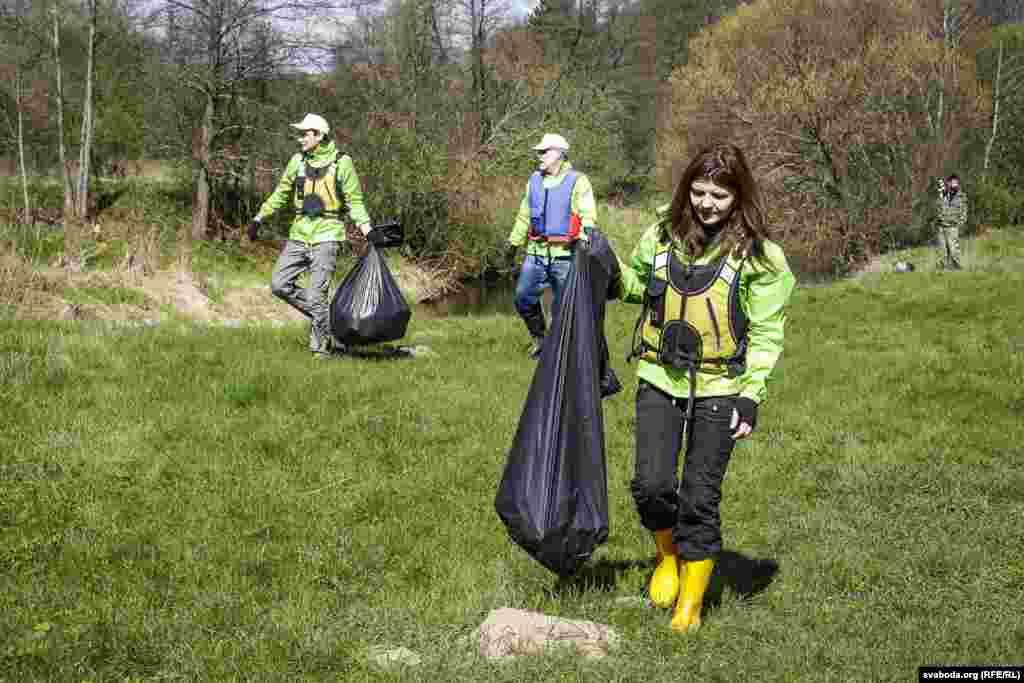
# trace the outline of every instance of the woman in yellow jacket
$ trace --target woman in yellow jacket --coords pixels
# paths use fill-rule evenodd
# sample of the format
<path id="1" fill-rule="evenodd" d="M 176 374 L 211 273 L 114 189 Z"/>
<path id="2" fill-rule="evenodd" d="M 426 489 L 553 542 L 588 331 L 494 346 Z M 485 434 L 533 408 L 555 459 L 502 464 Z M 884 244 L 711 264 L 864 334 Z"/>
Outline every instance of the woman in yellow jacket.
<path id="1" fill-rule="evenodd" d="M 748 437 L 756 428 L 758 407 L 766 397 L 766 382 L 782 351 L 786 305 L 796 282 L 780 247 L 766 238 L 767 227 L 760 193 L 740 149 L 730 144 L 703 148 L 688 165 L 677 187 L 671 204 L 659 210 L 659 220 L 641 238 L 623 272 L 623 300 L 644 305 L 633 336 L 633 355 L 639 358 L 636 427 L 635 476 L 630 486 L 643 525 L 654 533 L 658 563 L 649 585 L 650 600 L 659 607 L 675 607 L 671 628 L 686 632 L 699 627 L 703 598 L 722 542 L 719 510 L 722 482 L 736 440 Z M 685 458 L 681 482 L 677 476 L 679 453 Z"/>

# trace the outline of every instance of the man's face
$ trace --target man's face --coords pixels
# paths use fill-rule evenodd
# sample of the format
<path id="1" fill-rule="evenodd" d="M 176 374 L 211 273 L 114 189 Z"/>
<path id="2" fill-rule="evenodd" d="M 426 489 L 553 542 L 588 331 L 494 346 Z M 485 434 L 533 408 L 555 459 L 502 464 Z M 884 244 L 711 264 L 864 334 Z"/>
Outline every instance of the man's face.
<path id="1" fill-rule="evenodd" d="M 948 183 L 949 190 L 950 194 L 955 194 L 959 191 L 960 187 L 959 180 L 957 179 L 951 179 Z"/>
<path id="2" fill-rule="evenodd" d="M 545 174 L 554 174 L 559 168 L 562 156 L 562 151 L 556 148 L 548 148 L 550 149 L 536 151 L 538 158 L 538 166 L 540 171 Z"/>
<path id="3" fill-rule="evenodd" d="M 298 139 L 303 152 L 309 152 L 318 145 L 323 138 L 323 133 L 313 130 L 306 130 Z"/>
<path id="4" fill-rule="evenodd" d="M 706 225 L 710 226 L 719 224 L 728 217 L 735 203 L 736 196 L 733 191 L 708 179 L 696 179 L 691 183 L 690 194 L 691 203 L 701 222 Z"/>

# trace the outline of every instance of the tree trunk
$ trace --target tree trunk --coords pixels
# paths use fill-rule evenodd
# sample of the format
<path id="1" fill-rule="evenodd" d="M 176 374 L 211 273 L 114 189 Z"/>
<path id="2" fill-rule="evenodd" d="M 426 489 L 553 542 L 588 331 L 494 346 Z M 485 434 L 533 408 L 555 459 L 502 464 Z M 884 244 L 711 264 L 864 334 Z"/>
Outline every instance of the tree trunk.
<path id="1" fill-rule="evenodd" d="M 191 236 L 193 240 L 200 240 L 206 237 L 209 214 L 210 192 L 209 166 L 214 112 L 214 101 L 212 93 L 206 92 L 206 101 L 196 153 L 198 158 L 198 171 L 197 182 L 194 200 Z"/>
<path id="2" fill-rule="evenodd" d="M 83 104 L 83 117 L 81 133 L 76 213 L 80 219 L 85 220 L 88 212 L 89 182 L 91 150 L 94 122 L 93 117 L 93 94 L 96 19 L 97 8 L 96 4 L 97 0 L 89 0 L 90 19 L 87 58 L 86 86 Z"/>
<path id="3" fill-rule="evenodd" d="M 53 42 L 57 95 L 56 94 L 59 153 L 59 160 L 63 184 L 63 214 L 66 221 L 74 216 L 74 189 L 72 185 L 70 170 L 67 163 L 67 156 L 64 135 L 64 98 L 62 76 L 62 62 L 60 52 L 60 36 L 59 13 L 58 9 L 55 5 L 52 10 L 53 16 Z"/>
<path id="4" fill-rule="evenodd" d="M 53 16 L 53 54 L 56 74 L 56 93 L 59 160 L 63 189 L 64 264 L 67 269 L 77 272 L 81 270 L 82 221 L 76 219 L 75 189 L 72 182 L 64 137 L 64 99 L 62 73 L 62 63 L 60 51 L 60 32 L 59 11 L 56 5 L 51 9 Z"/>
<path id="5" fill-rule="evenodd" d="M 24 102 L 24 88 L 23 75 L 19 67 L 15 74 L 15 94 L 18 126 L 17 139 L 24 205 L 24 213 L 22 221 L 27 224 L 31 223 L 26 164 L 25 159 L 23 108 Z"/>
<path id="6" fill-rule="evenodd" d="M 997 136 L 999 119 L 1000 91 L 1000 87 L 1004 48 L 1004 44 L 1000 42 L 997 61 L 997 68 L 993 90 L 993 105 L 992 126 L 989 138 L 986 145 L 983 163 L 983 174 L 986 175 L 990 164 L 991 152 Z"/>
<path id="7" fill-rule="evenodd" d="M 486 0 L 481 0 L 479 6 L 475 0 L 471 4 L 471 24 L 472 34 L 471 38 L 474 108 L 479 118 L 479 138 L 475 142 L 480 145 L 489 138 L 490 123 L 486 105 L 487 92 L 486 85 L 486 72 L 484 62 L 484 52 L 487 37 L 485 24 L 487 7 Z"/>

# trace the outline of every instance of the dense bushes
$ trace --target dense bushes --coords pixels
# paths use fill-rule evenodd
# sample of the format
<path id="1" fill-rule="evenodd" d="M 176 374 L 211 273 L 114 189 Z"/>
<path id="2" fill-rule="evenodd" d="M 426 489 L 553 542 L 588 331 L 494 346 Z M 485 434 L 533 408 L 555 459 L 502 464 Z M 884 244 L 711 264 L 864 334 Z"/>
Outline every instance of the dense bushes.
<path id="1" fill-rule="evenodd" d="M 968 190 L 973 189 L 972 215 L 969 223 L 976 229 L 980 225 L 997 226 L 1019 224 L 1024 223 L 1024 193 L 1015 192 L 997 179 L 983 179 L 972 188 L 968 186 Z"/>
<path id="2" fill-rule="evenodd" d="M 965 33 L 956 50 L 930 33 L 933 4 L 917 0 L 897 4 L 880 0 L 767 0 L 744 5 L 691 40 L 688 64 L 675 70 L 671 79 L 672 115 L 660 138 L 659 165 L 664 173 L 676 161 L 689 159 L 700 145 L 714 138 L 736 142 L 745 150 L 762 184 L 781 240 L 800 267 L 815 273 L 840 275 L 887 247 L 909 245 L 926 237 L 934 191 L 934 178 L 957 165 L 970 142 L 964 132 L 986 127 L 985 96 L 974 70 L 975 33 Z"/>

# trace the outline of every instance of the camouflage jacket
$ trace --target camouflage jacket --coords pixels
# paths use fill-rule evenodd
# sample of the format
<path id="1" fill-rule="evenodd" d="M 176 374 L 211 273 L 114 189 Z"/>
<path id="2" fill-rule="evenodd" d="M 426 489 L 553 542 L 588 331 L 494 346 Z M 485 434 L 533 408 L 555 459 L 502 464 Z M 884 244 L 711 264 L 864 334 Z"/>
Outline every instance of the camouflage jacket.
<path id="1" fill-rule="evenodd" d="M 937 221 L 940 228 L 962 228 L 966 223 L 968 212 L 968 201 L 966 195 L 962 189 L 951 199 L 947 199 L 946 194 L 940 194 L 937 200 Z"/>

